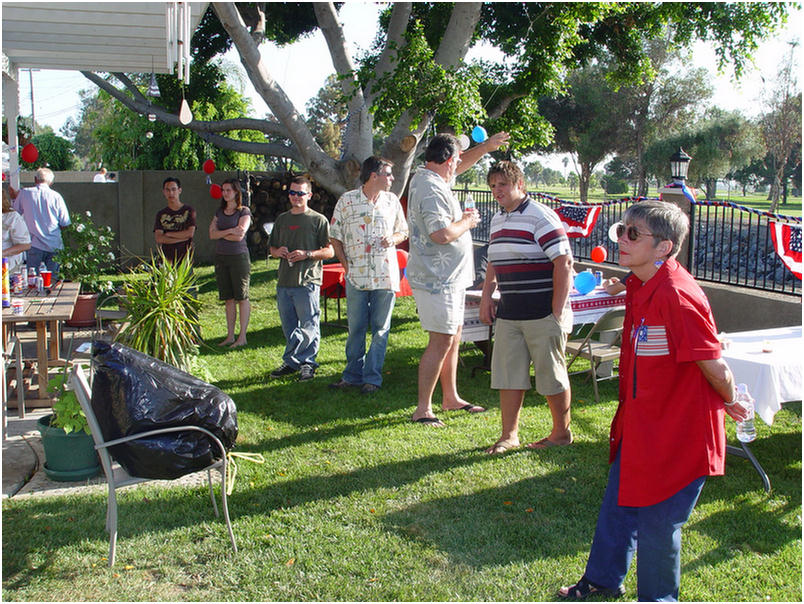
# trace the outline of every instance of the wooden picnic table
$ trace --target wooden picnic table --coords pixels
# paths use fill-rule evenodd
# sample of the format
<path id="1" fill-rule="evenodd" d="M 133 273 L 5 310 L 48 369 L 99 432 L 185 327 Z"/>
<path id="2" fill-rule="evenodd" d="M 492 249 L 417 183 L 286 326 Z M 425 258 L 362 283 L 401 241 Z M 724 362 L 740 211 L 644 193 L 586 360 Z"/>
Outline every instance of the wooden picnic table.
<path id="1" fill-rule="evenodd" d="M 12 304 L 15 299 L 23 300 L 22 314 L 14 314 L 12 308 L 4 308 L 2 313 L 3 331 L 3 343 L 7 342 L 12 329 L 18 323 L 31 322 L 35 323 L 37 334 L 37 391 L 31 390 L 32 399 L 26 398 L 26 404 L 33 406 L 51 405 L 47 394 L 48 366 L 61 366 L 65 362 L 60 356 L 60 335 L 61 323 L 71 318 L 80 290 L 81 282 L 60 282 L 50 289 L 50 293 L 41 293 L 34 289 L 26 289 L 22 294 L 12 294 Z M 18 376 L 18 384 L 22 385 L 22 376 Z M 48 328 L 51 334 L 48 339 Z"/>

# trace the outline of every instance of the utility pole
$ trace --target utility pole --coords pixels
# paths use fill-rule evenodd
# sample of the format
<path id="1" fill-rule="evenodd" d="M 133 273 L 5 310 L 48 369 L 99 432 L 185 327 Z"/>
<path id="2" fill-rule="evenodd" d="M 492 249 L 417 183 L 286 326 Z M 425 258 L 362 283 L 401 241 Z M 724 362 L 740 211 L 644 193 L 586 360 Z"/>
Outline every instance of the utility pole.
<path id="1" fill-rule="evenodd" d="M 29 71 L 30 95 L 31 107 L 32 129 L 32 136 L 36 135 L 35 109 L 34 106 L 34 93 L 33 80 L 32 75 L 34 71 L 40 71 L 39 69 L 29 68 L 24 68 L 19 71 L 25 70 Z"/>

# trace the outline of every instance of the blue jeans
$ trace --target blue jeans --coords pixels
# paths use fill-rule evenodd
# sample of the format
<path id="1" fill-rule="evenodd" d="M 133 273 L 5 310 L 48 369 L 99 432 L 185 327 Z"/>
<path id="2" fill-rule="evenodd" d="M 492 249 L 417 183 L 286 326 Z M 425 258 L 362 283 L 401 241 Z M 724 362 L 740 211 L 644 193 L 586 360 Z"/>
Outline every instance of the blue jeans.
<path id="1" fill-rule="evenodd" d="M 284 363 L 297 370 L 301 365 L 308 364 L 315 368 L 319 366 L 315 360 L 319 348 L 320 338 L 319 320 L 320 316 L 319 293 L 320 285 L 309 284 L 299 287 L 277 287 L 277 305 L 282 327 L 286 340 L 286 346 L 283 356 Z"/>
<path id="2" fill-rule="evenodd" d="M 619 587 L 625 579 L 635 550 L 638 554 L 637 585 L 637 596 L 640 601 L 678 601 L 680 572 L 681 529 L 688 519 L 698 499 L 706 477 L 700 477 L 670 497 L 654 505 L 642 507 L 621 506 L 617 504 L 620 473 L 620 454 L 618 453 L 609 473 L 609 478 L 598 518 L 597 526 L 585 573 L 586 578 L 595 585 L 612 589 Z"/>
<path id="3" fill-rule="evenodd" d="M 29 270 L 32 267 L 37 269 L 37 274 L 42 261 L 52 273 L 51 279 L 53 284 L 58 280 L 59 264 L 54 259 L 54 255 L 58 252 L 51 252 L 32 247 L 27 252 L 26 264 Z"/>
<path id="4" fill-rule="evenodd" d="M 370 384 L 382 386 L 382 372 L 391 322 L 391 317 L 395 302 L 395 293 L 391 290 L 359 290 L 346 280 L 347 314 L 349 332 L 345 351 L 347 364 L 342 376 L 345 381 L 355 384 Z M 370 348 L 366 355 L 366 335 L 369 327 L 372 333 Z"/>

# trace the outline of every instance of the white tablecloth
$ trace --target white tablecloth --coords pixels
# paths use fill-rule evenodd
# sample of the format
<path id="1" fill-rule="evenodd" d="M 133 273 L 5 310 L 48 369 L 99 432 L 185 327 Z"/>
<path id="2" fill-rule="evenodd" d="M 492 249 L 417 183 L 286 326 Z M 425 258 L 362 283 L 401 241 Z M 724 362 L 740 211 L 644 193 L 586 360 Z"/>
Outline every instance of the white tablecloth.
<path id="1" fill-rule="evenodd" d="M 584 296 L 573 289 L 570 295 L 570 302 L 573 313 L 573 324 L 577 326 L 589 323 L 593 323 L 609 310 L 625 304 L 625 292 L 613 296 L 609 295 L 603 288 L 597 288 Z M 481 290 L 467 290 L 462 335 L 462 340 L 471 342 L 487 340 L 489 336 L 489 326 L 482 323 L 479 318 L 479 310 L 481 294 Z M 499 292 L 495 291 L 493 298 L 499 301 Z"/>
<path id="2" fill-rule="evenodd" d="M 755 401 L 756 413 L 766 424 L 771 425 L 776 412 L 780 409 L 783 402 L 802 400 L 802 330 L 802 326 L 796 326 L 725 334 L 730 343 L 728 348 L 722 352 L 722 357 L 730 367 L 737 383 L 745 383 Z M 772 352 L 763 352 L 763 348 L 769 348 Z"/>

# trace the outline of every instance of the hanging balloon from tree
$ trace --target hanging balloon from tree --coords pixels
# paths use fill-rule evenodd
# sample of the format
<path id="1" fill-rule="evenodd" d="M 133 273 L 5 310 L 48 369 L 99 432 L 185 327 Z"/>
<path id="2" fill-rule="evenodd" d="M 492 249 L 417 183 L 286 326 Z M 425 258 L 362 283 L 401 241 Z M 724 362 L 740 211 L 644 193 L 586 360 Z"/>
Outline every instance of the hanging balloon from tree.
<path id="1" fill-rule="evenodd" d="M 215 172 L 216 167 L 215 163 L 212 159 L 208 159 L 203 162 L 202 166 L 203 172 L 207 175 L 206 180 L 206 184 L 211 184 L 211 180 L 210 176 Z"/>
<path id="2" fill-rule="evenodd" d="M 472 131 L 471 136 L 473 140 L 477 143 L 481 143 L 487 140 L 488 136 L 486 130 L 481 126 L 477 124 Z"/>
<path id="3" fill-rule="evenodd" d="M 27 143 L 23 148 L 20 154 L 20 158 L 27 163 L 33 163 L 39 158 L 39 153 L 37 147 L 31 143 Z"/>
<path id="4" fill-rule="evenodd" d="M 212 184 L 209 191 L 210 195 L 213 199 L 221 199 L 222 195 L 222 187 L 217 184 Z"/>

